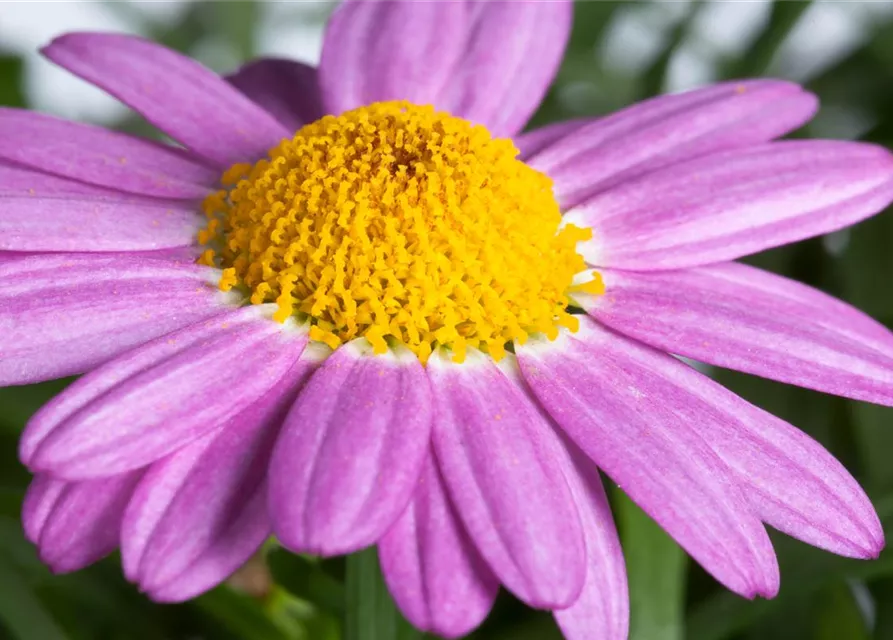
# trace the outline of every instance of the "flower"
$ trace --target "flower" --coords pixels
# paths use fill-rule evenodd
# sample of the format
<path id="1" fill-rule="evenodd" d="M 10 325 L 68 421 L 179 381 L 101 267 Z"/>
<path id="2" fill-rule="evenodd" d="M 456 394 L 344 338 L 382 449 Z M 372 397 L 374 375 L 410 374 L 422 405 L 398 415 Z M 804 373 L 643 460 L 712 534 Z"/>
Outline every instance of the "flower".
<path id="1" fill-rule="evenodd" d="M 879 520 L 860 486 L 826 450 L 795 428 L 739 398 L 669 353 L 847 397 L 893 405 L 893 338 L 884 327 L 847 305 L 798 283 L 732 261 L 750 253 L 842 228 L 881 210 L 893 199 L 893 159 L 883 148 L 846 141 L 772 141 L 804 123 L 816 110 L 815 98 L 789 82 L 746 80 L 658 98 L 600 119 L 580 119 L 521 134 L 559 65 L 570 27 L 571 5 L 565 2 L 476 4 L 348 1 L 328 26 L 319 70 L 283 60 L 257 60 L 223 80 L 195 62 L 142 39 L 110 34 L 65 34 L 43 50 L 50 59 L 127 103 L 183 148 L 13 109 L 0 110 L 0 189 L 5 200 L 0 239 L 0 383 L 17 384 L 88 372 L 33 417 L 21 440 L 20 457 L 36 475 L 24 504 L 24 529 L 54 571 L 78 570 L 120 545 L 125 575 L 158 601 L 185 600 L 224 580 L 272 534 L 293 551 L 333 555 L 377 544 L 386 581 L 403 613 L 418 627 L 453 638 L 483 621 L 501 583 L 530 606 L 552 609 L 567 638 L 625 638 L 628 606 L 622 554 L 598 471 L 602 469 L 719 581 L 742 596 L 773 596 L 778 588 L 778 565 L 763 523 L 843 556 L 875 557 L 884 544 Z"/>

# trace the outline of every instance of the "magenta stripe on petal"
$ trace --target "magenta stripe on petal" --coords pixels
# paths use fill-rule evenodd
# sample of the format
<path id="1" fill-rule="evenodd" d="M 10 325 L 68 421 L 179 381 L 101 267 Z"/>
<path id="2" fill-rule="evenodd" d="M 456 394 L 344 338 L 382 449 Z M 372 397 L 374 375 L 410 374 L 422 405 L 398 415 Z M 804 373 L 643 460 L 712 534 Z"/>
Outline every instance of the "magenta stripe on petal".
<path id="1" fill-rule="evenodd" d="M 104 33 L 70 33 L 57 38 L 41 50 L 45 56 L 69 71 L 96 85 L 134 109 L 161 130 L 196 153 L 224 167 L 239 162 L 253 162 L 291 133 L 268 113 L 213 72 L 196 61 L 155 43 L 131 35 Z"/>
<path id="2" fill-rule="evenodd" d="M 499 583 L 470 541 L 449 500 L 436 462 L 432 453 L 427 459 L 410 504 L 396 523 L 379 542 L 379 556 L 386 583 L 396 602 L 407 619 L 417 628 L 444 638 L 461 638 L 475 629 L 488 615 L 499 589 Z"/>
<path id="3" fill-rule="evenodd" d="M 139 469 L 132 472 L 89 481 L 66 483 L 56 499 L 41 529 L 38 544 L 40 559 L 56 573 L 64 573 L 78 570 L 104 557 L 118 546 L 120 522 L 127 503 L 142 473 Z"/>
<path id="4" fill-rule="evenodd" d="M 247 307 L 162 337 L 126 354 L 83 377 L 38 412 L 30 421 L 20 443 L 20 455 L 33 471 L 47 471 L 64 478 L 77 479 L 107 475 L 141 467 L 159 459 L 226 422 L 263 395 L 287 372 L 307 341 L 306 332 L 283 327 L 265 315 L 272 310 L 266 307 Z"/>
<path id="5" fill-rule="evenodd" d="M 219 177 L 219 173 L 180 150 L 155 142 L 85 124 L 66 121 L 47 115 L 29 111 L 0 107 L 0 137 L 5 143 L 0 147 L 0 158 L 41 171 L 118 191 L 163 198 L 199 199 L 207 195 Z M 32 188 L 39 189 L 45 180 L 35 176 Z M 0 180 L 6 176 L 0 172 Z"/>
<path id="6" fill-rule="evenodd" d="M 5 164 L 0 159 L 0 198 L 11 196 L 40 196 L 44 197 L 75 196 L 85 196 L 113 198 L 121 196 L 122 192 L 112 189 L 39 171 L 31 168 L 9 164 Z"/>
<path id="7" fill-rule="evenodd" d="M 579 515 L 562 470 L 560 443 L 530 397 L 509 380 L 488 357 L 471 350 L 465 363 L 456 365 L 438 353 L 427 362 L 436 405 L 433 435 L 435 451 L 450 498 L 476 547 L 503 584 L 529 605 L 544 608 L 569 607 L 580 594 L 585 577 L 586 553 Z"/>
<path id="8" fill-rule="evenodd" d="M 441 92 L 435 105 L 455 115 L 486 126 L 493 135 L 501 137 L 513 136 L 519 132 L 539 105 L 558 69 L 570 34 L 573 4 L 565 0 L 552 0 L 548 2 L 524 2 L 489 0 L 487 2 L 469 3 L 463 56 L 456 65 L 451 79 Z M 460 12 L 462 5 L 458 3 L 447 3 L 452 12 Z M 412 38 L 411 34 L 402 30 L 401 39 Z"/>
<path id="9" fill-rule="evenodd" d="M 164 249 L 143 251 L 105 252 L 79 252 L 59 253 L 8 251 L 0 251 L 0 265 L 10 261 L 16 261 L 26 258 L 42 257 L 48 259 L 54 256 L 77 256 L 82 258 L 99 259 L 113 259 L 117 258 L 134 259 L 161 260 L 177 266 L 193 266 L 202 252 L 202 247 L 193 245 L 186 247 L 177 247 Z M 215 273 L 213 270 L 209 269 L 209 273 Z"/>
<path id="10" fill-rule="evenodd" d="M 606 331 L 584 317 L 580 331 L 572 337 L 566 334 L 556 343 L 533 341 L 516 348 L 525 379 L 548 411 L 576 444 L 708 571 L 731 590 L 747 597 L 775 595 L 778 588 L 778 567 L 769 537 L 726 467 L 699 434 L 700 423 L 709 416 L 690 398 L 639 362 L 648 349 Z"/>
<path id="11" fill-rule="evenodd" d="M 224 579 L 252 554 L 269 535 L 270 527 L 266 509 L 267 500 L 266 481 L 272 448 L 285 415 L 312 367 L 308 362 L 299 360 L 300 352 L 296 349 L 293 355 L 294 365 L 271 390 L 220 428 L 210 444 L 199 443 L 200 451 L 185 477 L 176 467 L 170 480 L 165 472 L 153 474 L 154 464 L 140 488 L 149 498 L 131 502 L 123 528 L 125 534 L 133 521 L 138 522 L 153 518 L 159 503 L 151 497 L 153 493 L 167 494 L 172 486 L 180 485 L 169 499 L 163 514 L 152 526 L 152 532 L 140 554 L 138 581 L 143 590 L 154 591 L 173 581 L 203 556 L 228 557 L 233 550 L 227 550 L 221 541 L 226 540 L 240 551 L 234 554 L 235 566 L 224 564 L 219 567 L 218 582 Z"/>
<path id="12" fill-rule="evenodd" d="M 893 198 L 893 157 L 887 150 L 870 144 L 835 141 L 783 141 L 713 154 L 661 169 L 633 181 L 626 182 L 585 202 L 565 215 L 566 222 L 592 227 L 594 239 L 580 245 L 581 254 L 592 264 L 623 269 L 644 270 L 672 269 L 724 261 L 846 227 L 883 209 Z"/>
<path id="13" fill-rule="evenodd" d="M 203 251 L 204 247 L 199 245 L 191 245 L 184 247 L 178 247 L 148 251 L 130 252 L 125 252 L 131 256 L 147 259 L 162 260 L 178 265 L 190 265 L 195 263 L 198 259 Z"/>
<path id="14" fill-rule="evenodd" d="M 3 215 L 0 219 L 0 250 L 15 251 L 69 252 L 74 251 L 92 252 L 153 250 L 193 244 L 203 221 L 193 204 L 186 202 L 165 202 L 124 196 L 113 198 L 83 196 L 61 197 L 30 196 L 1 196 L 0 201 Z"/>
<path id="15" fill-rule="evenodd" d="M 376 356 L 362 339 L 343 346 L 327 359 L 307 383 L 288 417 L 272 457 L 270 481 L 270 506 L 275 533 L 283 545 L 295 551 L 329 555 L 348 553 L 373 544 L 390 528 L 408 504 L 428 450 L 431 424 L 431 396 L 424 368 L 408 349 Z"/>
<path id="16" fill-rule="evenodd" d="M 657 97 L 572 129 L 561 139 L 534 154 L 529 154 L 528 163 L 547 174 L 554 180 L 556 192 L 564 209 L 575 206 L 589 196 L 668 164 L 723 149 L 768 141 L 799 127 L 813 115 L 817 107 L 817 99 L 796 84 L 774 80 L 754 80 L 720 84 L 680 94 Z"/>
<path id="17" fill-rule="evenodd" d="M 640 273 L 602 270 L 608 294 L 580 300 L 590 315 L 616 330 L 658 348 L 704 362 L 855 399 L 893 405 L 893 334 L 858 310 L 798 283 L 745 265 L 726 263 L 681 271 Z"/>
<path id="18" fill-rule="evenodd" d="M 123 255 L 85 254 L 41 254 L 0 261 L 0 385 L 30 383 L 84 372 L 139 344 L 225 311 L 224 298 L 212 283 L 216 270 L 189 264 L 179 265 L 168 261 Z"/>
<path id="19" fill-rule="evenodd" d="M 317 71 L 314 67 L 298 62 L 284 59 L 264 58 L 250 62 L 226 77 L 227 81 L 273 116 L 289 131 L 296 131 L 304 125 L 321 118 L 324 114 L 317 77 Z"/>
<path id="20" fill-rule="evenodd" d="M 326 30 L 319 69 L 319 82 L 326 111 L 336 114 L 377 101 L 392 100 L 407 100 L 416 104 L 438 104 L 437 100 L 445 86 L 456 77 L 457 65 L 464 49 L 468 26 L 468 8 L 465 2 L 419 2 L 406 0 L 393 2 L 367 2 L 363 0 L 348 0 L 338 7 L 329 22 Z"/>

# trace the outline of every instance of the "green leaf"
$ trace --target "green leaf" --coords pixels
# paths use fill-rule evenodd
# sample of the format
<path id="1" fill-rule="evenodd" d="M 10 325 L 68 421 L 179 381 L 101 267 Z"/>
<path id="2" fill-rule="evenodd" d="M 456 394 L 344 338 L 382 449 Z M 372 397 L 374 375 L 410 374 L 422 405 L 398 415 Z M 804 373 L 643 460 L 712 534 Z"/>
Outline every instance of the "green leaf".
<path id="1" fill-rule="evenodd" d="M 679 546 L 646 514 L 618 489 L 616 493 L 615 512 L 626 559 L 630 598 L 630 640 L 682 640 L 684 627 L 685 574 L 687 562 L 687 557 Z"/>
<path id="2" fill-rule="evenodd" d="M 613 0 L 604 0 L 597 2 L 575 2 L 572 29 L 569 40 L 568 52 L 573 53 L 582 51 L 590 54 L 594 58 L 595 45 L 601 40 L 610 24 L 615 12 L 623 6 L 625 2 Z"/>
<path id="3" fill-rule="evenodd" d="M 0 554 L 0 620 L 13 637 L 22 640 L 68 640 L 67 636 L 20 573 L 5 555 Z"/>
<path id="4" fill-rule="evenodd" d="M 471 637 L 477 640 L 563 640 L 563 636 L 556 624 L 554 617 L 546 612 L 538 612 L 535 616 L 529 619 L 504 627 L 498 632 L 491 634 L 475 634 Z"/>
<path id="5" fill-rule="evenodd" d="M 344 640 L 416 640 L 422 638 L 423 634 L 414 628 L 402 618 L 389 594 L 381 573 L 376 548 L 373 547 L 349 556 L 346 562 L 346 614 Z"/>
<path id="6" fill-rule="evenodd" d="M 73 379 L 68 378 L 32 385 L 0 388 L 0 429 L 6 429 L 16 433 L 20 432 L 27 420 L 44 404 L 65 388 Z"/>
<path id="7" fill-rule="evenodd" d="M 39 560 L 34 546 L 25 539 L 23 534 L 22 525 L 17 514 L 0 514 L 0 552 L 5 553 L 14 567 L 26 572 L 29 577 L 36 578 L 46 578 L 50 576 L 50 572 Z"/>
<path id="8" fill-rule="evenodd" d="M 12 554 L 16 562 L 42 601 L 58 623 L 73 640 L 95 640 L 101 638 L 128 640 L 156 640 L 161 637 L 170 640 L 185 640 L 195 633 L 195 627 L 190 625 L 182 614 L 190 609 L 186 606 L 161 606 L 152 602 L 123 579 L 119 561 L 112 557 L 75 573 L 54 576 L 37 560 L 34 548 L 21 538 Z M 214 640 L 240 640 L 215 632 Z M 17 550 L 20 544 L 28 547 L 23 551 Z"/>
<path id="9" fill-rule="evenodd" d="M 25 488 L 30 481 L 30 475 L 18 460 L 17 443 L 19 436 L 27 420 L 44 404 L 70 383 L 70 379 L 64 379 L 34 385 L 0 388 L 0 490 L 2 494 L 0 504 L 3 513 L 19 512 L 18 503 Z"/>
<path id="10" fill-rule="evenodd" d="M 644 99 L 654 96 L 663 92 L 669 66 L 677 50 L 687 39 L 692 27 L 704 4 L 704 0 L 695 0 L 688 7 L 686 15 L 674 26 L 663 48 L 646 70 L 642 73 L 640 98 Z"/>
<path id="11" fill-rule="evenodd" d="M 295 636 L 275 624 L 266 614 L 258 601 L 246 595 L 235 591 L 225 586 L 221 586 L 203 595 L 194 601 L 194 605 L 198 607 L 235 635 L 246 640 L 292 640 Z"/>
<path id="12" fill-rule="evenodd" d="M 4 56 L 0 56 L 0 105 L 20 107 L 25 106 L 25 99 L 22 80 L 23 74 L 23 66 L 22 61 L 19 57 Z"/>
<path id="13" fill-rule="evenodd" d="M 877 560 L 862 561 L 839 557 L 781 535 L 773 535 L 772 539 L 778 556 L 783 585 L 777 597 L 772 600 L 748 601 L 728 591 L 722 591 L 698 604 L 688 618 L 686 637 L 692 640 L 725 640 L 734 636 L 768 616 L 783 612 L 791 606 L 842 580 L 869 580 L 893 575 L 893 552 L 883 552 Z M 874 502 L 886 529 L 893 525 L 893 498 Z"/>
<path id="14" fill-rule="evenodd" d="M 893 216 L 889 211 L 863 222 L 850 231 L 850 240 L 842 260 L 841 269 L 844 280 L 847 299 L 860 309 L 877 318 L 893 318 L 893 298 L 888 281 L 879 275 L 893 273 L 893 253 L 889 250 L 893 242 Z"/>
<path id="15" fill-rule="evenodd" d="M 814 616 L 815 624 L 814 640 L 839 640 L 843 638 L 850 640 L 870 640 L 871 636 L 867 627 L 865 619 L 854 596 L 853 589 L 847 584 L 842 581 L 825 589 L 818 599 L 818 610 Z"/>
<path id="16" fill-rule="evenodd" d="M 793 29 L 798 23 L 806 10 L 810 8 L 811 2 L 800 1 L 796 2 L 782 1 L 773 3 L 770 16 L 763 29 L 754 40 L 745 54 L 728 66 L 726 77 L 737 78 L 753 77 L 764 75 L 779 49 Z"/>
<path id="17" fill-rule="evenodd" d="M 531 129 L 550 123 L 584 115 L 602 114 L 625 105 L 633 99 L 637 83 L 636 79 L 607 72 L 600 63 L 597 53 L 601 40 L 611 24 L 615 13 L 628 3 L 612 0 L 601 0 L 597 2 L 574 2 L 574 18 L 568 46 L 557 77 L 556 81 L 527 126 Z"/>
<path id="18" fill-rule="evenodd" d="M 198 3 L 200 20 L 208 27 L 208 31 L 221 41 L 226 42 L 235 48 L 238 58 L 243 61 L 249 60 L 255 56 L 255 29 L 263 3 L 241 1 L 215 3 Z"/>
<path id="19" fill-rule="evenodd" d="M 866 489 L 872 492 L 879 493 L 893 491 L 893 467 L 890 463 L 890 455 L 893 450 L 893 409 L 884 406 L 853 402 L 851 407 L 861 467 L 864 471 Z"/>
<path id="20" fill-rule="evenodd" d="M 874 638 L 877 640 L 888 640 L 893 639 L 893 577 L 876 580 L 870 586 L 870 592 L 873 597 L 875 606 L 876 616 L 874 623 Z"/>
<path id="21" fill-rule="evenodd" d="M 345 613 L 345 593 L 344 586 L 323 570 L 319 563 L 291 553 L 283 549 L 276 549 L 268 554 L 268 561 L 274 580 L 293 595 L 322 609 L 340 616 Z"/>

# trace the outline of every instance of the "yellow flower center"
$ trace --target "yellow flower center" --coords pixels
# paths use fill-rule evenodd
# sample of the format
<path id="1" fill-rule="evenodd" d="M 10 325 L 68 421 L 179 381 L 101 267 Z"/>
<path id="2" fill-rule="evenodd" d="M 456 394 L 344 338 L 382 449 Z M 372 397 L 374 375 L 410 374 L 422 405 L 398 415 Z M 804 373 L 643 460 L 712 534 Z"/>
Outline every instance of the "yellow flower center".
<path id="1" fill-rule="evenodd" d="M 310 337 L 334 347 L 356 337 L 366 337 L 378 353 L 387 350 L 389 340 L 406 344 L 424 363 L 437 346 L 452 349 L 454 361 L 461 362 L 469 345 L 500 359 L 509 341 L 524 341 L 531 332 L 541 332 L 554 339 L 561 324 L 575 330 L 577 322 L 567 311 L 573 276 L 587 267 L 575 247 L 592 232 L 569 225 L 559 228 L 562 217 L 549 178 L 516 159 L 518 151 L 509 139 L 494 139 L 485 128 L 424 106 L 385 101 L 311 123 L 270 151 L 269 156 L 253 165 L 234 165 L 221 179 L 225 189 L 207 197 L 202 207 L 210 220 L 198 239 L 207 248 L 200 261 L 223 268 L 220 289 L 239 288 L 253 304 L 276 302 L 278 322 L 292 316 L 310 322 Z M 584 289 L 595 294 L 603 291 L 598 274 Z"/>

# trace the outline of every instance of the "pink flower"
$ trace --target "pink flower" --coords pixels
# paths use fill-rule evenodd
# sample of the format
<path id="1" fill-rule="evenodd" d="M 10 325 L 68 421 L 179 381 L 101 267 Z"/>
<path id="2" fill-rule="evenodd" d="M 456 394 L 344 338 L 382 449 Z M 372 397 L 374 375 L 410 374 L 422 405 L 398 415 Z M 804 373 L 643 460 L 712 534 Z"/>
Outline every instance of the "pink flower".
<path id="1" fill-rule="evenodd" d="M 395 3 L 350 1 L 337 11 L 328 28 L 319 70 L 283 60 L 259 60 L 225 80 L 175 52 L 137 38 L 105 34 L 66 34 L 43 50 L 48 58 L 118 97 L 185 149 L 15 109 L 0 110 L 0 188 L 4 201 L 0 239 L 0 384 L 20 384 L 88 372 L 32 419 L 21 441 L 21 458 L 36 475 L 24 506 L 25 531 L 54 571 L 76 571 L 121 545 L 124 573 L 157 601 L 185 600 L 221 582 L 274 534 L 293 551 L 332 555 L 378 545 L 385 578 L 402 612 L 418 627 L 449 637 L 463 636 L 486 617 L 500 583 L 529 605 L 553 610 L 567 638 L 626 638 L 628 605 L 622 555 L 598 470 L 602 469 L 719 581 L 746 598 L 778 592 L 778 567 L 764 524 L 840 555 L 874 558 L 884 544 L 875 510 L 850 474 L 821 446 L 790 425 L 739 398 L 669 353 L 847 397 L 893 405 L 893 337 L 883 326 L 845 304 L 800 284 L 732 261 L 748 254 L 843 228 L 883 209 L 893 198 L 893 158 L 881 147 L 841 141 L 771 141 L 802 125 L 816 110 L 815 98 L 789 82 L 741 81 L 653 99 L 601 119 L 581 119 L 520 134 L 553 78 L 570 30 L 570 3 Z"/>

